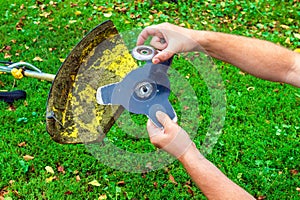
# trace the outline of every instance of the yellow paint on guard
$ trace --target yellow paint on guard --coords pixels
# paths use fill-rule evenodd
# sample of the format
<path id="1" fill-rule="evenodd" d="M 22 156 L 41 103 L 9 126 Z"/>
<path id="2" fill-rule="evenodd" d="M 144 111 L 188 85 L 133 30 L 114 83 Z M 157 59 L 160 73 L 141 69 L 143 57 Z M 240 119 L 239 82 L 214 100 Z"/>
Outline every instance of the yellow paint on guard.
<path id="1" fill-rule="evenodd" d="M 97 27 L 85 36 L 65 60 L 55 78 L 48 99 L 47 112 L 54 112 L 56 118 L 47 118 L 47 130 L 53 139 L 60 143 L 76 143 L 91 142 L 103 138 L 102 131 L 105 135 L 122 110 L 122 107 L 116 106 L 105 106 L 97 104 L 96 99 L 96 92 L 99 87 L 109 84 L 121 81 L 127 74 L 138 66 L 135 62 L 123 41 L 118 34 L 116 29 L 111 21 L 107 21 Z"/>

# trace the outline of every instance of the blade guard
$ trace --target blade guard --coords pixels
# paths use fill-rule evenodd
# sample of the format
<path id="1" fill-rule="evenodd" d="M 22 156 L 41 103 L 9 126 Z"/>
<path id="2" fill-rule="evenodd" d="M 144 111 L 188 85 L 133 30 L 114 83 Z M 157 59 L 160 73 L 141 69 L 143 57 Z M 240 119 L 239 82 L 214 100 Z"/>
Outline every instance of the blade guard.
<path id="1" fill-rule="evenodd" d="M 137 65 L 131 56 L 114 25 L 111 21 L 106 21 L 98 26 L 90 32 L 78 43 L 65 60 L 56 75 L 49 93 L 46 113 L 47 131 L 54 141 L 64 144 L 89 143 L 95 141 L 101 141 L 124 109 L 122 106 L 107 106 L 97 104 L 95 96 L 97 89 L 102 86 L 120 81 L 131 71 L 137 67 Z M 122 66 L 113 67 L 122 62 Z"/>

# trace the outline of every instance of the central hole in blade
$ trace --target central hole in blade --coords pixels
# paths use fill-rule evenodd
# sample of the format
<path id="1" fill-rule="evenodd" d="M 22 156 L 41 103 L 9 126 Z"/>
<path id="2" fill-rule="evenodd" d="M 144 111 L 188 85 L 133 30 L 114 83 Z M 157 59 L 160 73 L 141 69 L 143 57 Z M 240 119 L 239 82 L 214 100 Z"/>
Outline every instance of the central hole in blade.
<path id="1" fill-rule="evenodd" d="M 148 88 L 145 86 L 143 86 L 142 89 L 143 92 L 146 93 L 148 92 Z"/>
<path id="2" fill-rule="evenodd" d="M 154 90 L 153 86 L 150 82 L 144 81 L 139 83 L 138 83 L 135 88 L 135 94 L 138 98 L 142 98 L 143 99 L 147 98 L 151 96 Z"/>

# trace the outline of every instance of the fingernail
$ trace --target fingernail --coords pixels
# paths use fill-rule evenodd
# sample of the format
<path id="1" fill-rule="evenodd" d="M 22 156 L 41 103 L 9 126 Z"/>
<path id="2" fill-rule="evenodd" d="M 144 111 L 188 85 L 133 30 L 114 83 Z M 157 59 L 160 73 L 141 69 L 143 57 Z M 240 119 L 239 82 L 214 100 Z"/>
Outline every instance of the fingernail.
<path id="1" fill-rule="evenodd" d="M 155 58 L 152 59 L 153 64 L 158 64 L 159 63 L 159 59 Z"/>
<path id="2" fill-rule="evenodd" d="M 156 113 L 156 117 L 159 119 L 160 119 L 164 118 L 166 114 L 161 111 L 157 111 Z"/>

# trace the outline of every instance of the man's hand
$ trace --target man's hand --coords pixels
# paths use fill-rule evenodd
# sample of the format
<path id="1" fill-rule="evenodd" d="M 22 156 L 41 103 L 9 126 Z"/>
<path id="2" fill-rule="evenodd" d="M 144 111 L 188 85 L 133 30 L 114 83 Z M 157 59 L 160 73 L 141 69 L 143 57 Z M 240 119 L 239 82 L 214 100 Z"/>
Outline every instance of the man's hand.
<path id="1" fill-rule="evenodd" d="M 195 31 L 190 29 L 183 28 L 178 26 L 167 23 L 162 23 L 162 24 L 150 26 L 145 28 L 139 35 L 137 41 L 137 45 L 142 45 L 146 41 L 149 36 L 153 36 L 150 44 L 154 47 L 162 51 L 153 57 L 152 62 L 155 64 L 165 61 L 172 57 L 175 53 L 184 52 L 188 52 L 198 50 L 198 44 L 194 38 Z"/>
<path id="2" fill-rule="evenodd" d="M 168 115 L 162 112 L 158 111 L 156 114 L 156 116 L 159 122 L 163 125 L 164 129 L 159 128 L 154 125 L 151 121 L 150 118 L 147 123 L 147 128 L 149 135 L 151 143 L 155 145 L 155 146 L 164 150 L 175 157 L 178 158 L 182 156 L 191 147 L 193 143 L 190 138 L 188 134 L 177 124 L 170 119 Z"/>

